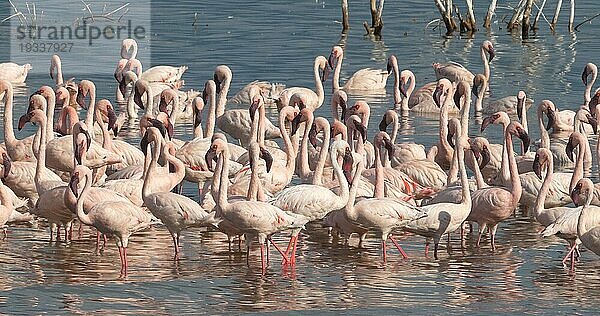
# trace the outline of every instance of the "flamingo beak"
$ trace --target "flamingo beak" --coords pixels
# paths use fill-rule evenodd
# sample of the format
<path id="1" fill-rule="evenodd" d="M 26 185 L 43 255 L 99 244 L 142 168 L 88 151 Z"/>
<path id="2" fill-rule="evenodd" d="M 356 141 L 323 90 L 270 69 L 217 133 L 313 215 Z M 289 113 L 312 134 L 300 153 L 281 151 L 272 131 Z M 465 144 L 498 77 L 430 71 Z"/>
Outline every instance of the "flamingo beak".
<path id="1" fill-rule="evenodd" d="M 586 66 L 583 71 L 582 76 L 582 80 L 583 84 L 587 86 L 588 82 L 588 78 L 589 74 L 588 67 Z"/>
<path id="2" fill-rule="evenodd" d="M 69 183 L 69 187 L 71 191 L 72 191 L 76 198 L 80 197 L 79 196 L 78 190 L 77 190 L 79 182 L 79 172 L 74 172 Z"/>
<path id="3" fill-rule="evenodd" d="M 365 142 L 367 141 L 367 132 L 366 128 L 363 124 L 356 121 L 353 123 L 355 123 L 356 129 L 360 134 L 364 143 Z"/>
<path id="4" fill-rule="evenodd" d="M 249 108 L 249 112 L 252 122 L 254 119 L 254 117 L 256 112 L 259 107 L 260 103 L 260 99 L 259 98 L 255 98 L 251 104 Z"/>
<path id="5" fill-rule="evenodd" d="M 392 74 L 393 70 L 393 66 L 390 59 L 389 58 L 387 64 L 386 68 L 388 76 Z"/>
<path id="6" fill-rule="evenodd" d="M 30 113 L 20 116 L 18 124 L 18 130 L 20 131 L 24 127 L 26 123 L 30 121 L 32 112 L 28 112 Z"/>
<path id="7" fill-rule="evenodd" d="M 529 150 L 530 142 L 530 138 L 527 132 L 523 129 L 519 128 L 518 131 L 518 135 L 517 135 L 521 140 L 523 144 L 523 148 L 527 151 Z"/>
<path id="8" fill-rule="evenodd" d="M 149 121 L 152 125 L 152 126 L 157 128 L 160 132 L 163 138 L 166 138 L 168 131 L 167 126 L 166 128 L 164 124 L 162 121 L 155 119 L 149 119 Z"/>
<path id="9" fill-rule="evenodd" d="M 480 164 L 479 167 L 479 168 L 483 168 L 490 162 L 491 156 L 489 149 L 488 150 L 487 146 L 484 146 L 484 147 L 480 154 L 481 154 L 482 159 Z"/>
<path id="10" fill-rule="evenodd" d="M 390 139 L 386 138 L 384 138 L 384 144 L 388 154 L 388 158 L 391 162 L 394 155 L 395 148 L 393 143 L 392 143 Z"/>
<path id="11" fill-rule="evenodd" d="M 202 113 L 198 111 L 197 110 L 194 116 L 194 122 L 193 124 L 194 128 L 195 128 L 201 125 L 202 121 Z"/>
<path id="12" fill-rule="evenodd" d="M 336 59 L 336 57 L 333 51 L 332 51 L 328 58 L 328 63 L 329 67 L 333 69 L 334 68 L 334 64 Z"/>
<path id="13" fill-rule="evenodd" d="M 82 158 L 84 154 L 85 150 L 85 146 L 84 148 L 81 143 L 77 143 L 75 146 L 74 155 L 77 165 L 82 165 Z"/>
<path id="14" fill-rule="evenodd" d="M 342 165 L 342 169 L 345 175 L 348 182 L 352 182 L 352 177 L 351 172 L 354 162 L 353 156 L 351 151 L 349 147 L 347 147 L 344 154 L 343 159 Z"/>
<path id="15" fill-rule="evenodd" d="M 116 133 L 118 132 L 118 128 L 116 126 L 117 117 L 114 110 L 112 106 L 110 106 L 107 108 L 108 120 L 108 127 L 109 131 L 111 129 Z"/>
<path id="16" fill-rule="evenodd" d="M 454 137 L 455 133 L 453 130 L 452 132 L 448 132 L 447 137 L 446 137 L 449 144 L 452 148 L 455 148 Z"/>
<path id="17" fill-rule="evenodd" d="M 433 94 L 433 99 L 437 107 L 440 108 L 443 103 L 442 101 L 443 91 L 443 87 L 439 85 L 437 85 L 435 90 Z"/>
<path id="18" fill-rule="evenodd" d="M 565 149 L 566 154 L 570 161 L 573 162 L 574 162 L 575 158 L 574 157 L 574 149 L 573 138 L 570 137 Z"/>
<path id="19" fill-rule="evenodd" d="M 556 114 L 553 109 L 548 109 L 546 113 L 548 120 L 546 128 L 546 130 L 550 130 L 554 125 L 556 121 Z"/>
<path id="20" fill-rule="evenodd" d="M 166 98 L 161 96 L 159 104 L 159 111 L 162 112 L 163 112 L 168 115 L 168 103 L 166 99 Z"/>
<path id="21" fill-rule="evenodd" d="M 386 123 L 385 116 L 381 121 L 378 126 L 380 132 L 381 131 L 386 131 L 387 129 L 388 124 Z"/>
<path id="22" fill-rule="evenodd" d="M 581 187 L 582 187 L 581 183 L 577 183 L 577 184 L 573 189 L 570 195 L 571 198 L 576 205 L 578 204 L 577 200 L 578 202 L 579 195 L 581 192 Z"/>
<path id="23" fill-rule="evenodd" d="M 460 102 L 462 95 L 458 90 L 454 92 L 453 99 L 453 100 L 458 109 L 460 110 Z"/>
<path id="24" fill-rule="evenodd" d="M 148 143 L 148 131 L 147 129 L 140 141 L 140 147 L 145 157 L 147 154 L 149 141 Z"/>
<path id="25" fill-rule="evenodd" d="M 137 105 L 142 109 L 144 109 L 145 108 L 141 98 L 141 94 L 137 87 L 134 87 L 134 103 Z"/>
<path id="26" fill-rule="evenodd" d="M 523 113 L 524 104 L 525 100 L 524 98 L 517 98 L 516 110 L 517 112 L 518 118 L 521 118 Z"/>
<path id="27" fill-rule="evenodd" d="M 119 89 L 122 95 L 126 95 L 127 85 L 123 79 L 120 81 L 119 82 Z"/>
<path id="28" fill-rule="evenodd" d="M 272 167 L 273 162 L 273 158 L 269 151 L 266 149 L 261 147 L 260 150 L 259 157 L 263 159 L 265 162 L 266 169 L 267 173 L 269 173 Z"/>
<path id="29" fill-rule="evenodd" d="M 536 154 L 536 155 L 533 162 L 533 170 L 537 177 L 538 177 L 541 181 L 543 177 L 542 176 L 540 159 L 539 154 Z"/>
<path id="30" fill-rule="evenodd" d="M 480 85 L 478 84 L 473 84 L 472 92 L 474 96 L 478 96 L 479 94 Z"/>
<path id="31" fill-rule="evenodd" d="M 407 94 L 406 89 L 404 84 L 402 84 L 399 89 L 401 94 L 404 97 L 402 98 L 407 98 Z"/>
<path id="32" fill-rule="evenodd" d="M 328 78 L 331 71 L 331 67 L 330 69 L 329 65 L 326 65 L 322 72 L 321 81 L 324 83 Z"/>
<path id="33" fill-rule="evenodd" d="M 495 51 L 494 47 L 489 47 L 488 52 L 489 53 L 489 57 L 488 62 L 491 62 L 494 58 L 496 54 Z"/>
<path id="34" fill-rule="evenodd" d="M 77 94 L 76 101 L 79 106 L 85 109 L 87 109 L 87 105 L 85 102 L 85 97 L 82 90 L 80 89 L 79 89 Z"/>
<path id="35" fill-rule="evenodd" d="M 592 115 L 591 114 L 587 114 L 588 124 L 590 124 L 592 127 L 594 135 L 598 133 L 598 119 Z"/>
<path id="36" fill-rule="evenodd" d="M 81 133 L 83 133 L 86 137 L 86 141 L 87 141 L 86 145 L 86 149 L 91 147 L 92 141 L 91 136 L 87 130 L 83 129 L 82 128 Z"/>
<path id="37" fill-rule="evenodd" d="M 222 83 L 219 79 L 216 73 L 215 75 L 214 73 L 213 78 L 214 83 L 215 81 L 216 87 L 216 93 L 218 94 L 220 93 L 222 88 L 221 85 Z"/>
<path id="38" fill-rule="evenodd" d="M 205 161 L 209 170 L 214 171 L 212 163 L 214 159 L 215 161 L 216 155 L 215 151 L 212 147 L 206 152 L 205 157 Z"/>
<path id="39" fill-rule="evenodd" d="M 298 113 L 291 122 L 291 134 L 292 136 L 295 135 L 298 129 L 301 122 L 302 114 L 303 113 Z"/>
<path id="40" fill-rule="evenodd" d="M 6 153 L 2 153 L 3 163 L 3 170 L 4 168 L 3 178 L 7 178 L 9 176 L 11 169 L 12 164 L 10 159 L 8 155 Z"/>
<path id="41" fill-rule="evenodd" d="M 495 118 L 493 116 L 489 116 L 483 119 L 480 130 L 480 132 L 482 132 L 490 125 L 495 121 Z"/>

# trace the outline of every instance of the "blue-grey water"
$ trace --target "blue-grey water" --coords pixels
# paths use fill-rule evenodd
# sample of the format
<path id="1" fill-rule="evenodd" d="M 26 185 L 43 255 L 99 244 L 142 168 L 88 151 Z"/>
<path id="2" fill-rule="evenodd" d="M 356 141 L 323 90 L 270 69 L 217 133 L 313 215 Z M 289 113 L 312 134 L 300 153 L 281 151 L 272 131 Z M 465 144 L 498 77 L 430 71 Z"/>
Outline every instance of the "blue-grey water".
<path id="1" fill-rule="evenodd" d="M 466 249 L 461 250 L 456 235 L 452 236 L 452 251 L 448 255 L 444 250 L 439 261 L 424 257 L 422 238 L 408 235 L 399 238 L 411 258 L 403 261 L 392 248 L 388 263 L 382 264 L 379 241 L 371 237 L 362 249 L 356 247 L 357 239 L 352 238 L 348 247 L 333 241 L 324 230 L 310 226 L 301 235 L 296 268 L 282 268 L 274 251 L 266 275 L 261 275 L 257 249 L 252 250 L 249 268 L 244 255 L 229 252 L 223 234 L 191 229 L 182 235 L 182 260 L 173 262 L 171 238 L 163 227 L 134 235 L 131 240 L 129 277 L 120 278 L 118 252 L 112 242 L 100 256 L 94 253 L 95 239 L 90 229 L 70 242 L 48 243 L 48 225 L 10 227 L 8 240 L 0 241 L 0 314 L 74 314 L 98 312 L 109 314 L 174 314 L 285 311 L 320 313 L 326 310 L 356 314 L 436 313 L 565 313 L 592 314 L 600 308 L 600 266 L 594 254 L 584 250 L 574 273 L 562 267 L 560 261 L 565 250 L 565 243 L 557 238 L 543 239 L 538 236 L 541 227 L 519 212 L 516 216 L 501 224 L 497 238 L 498 250 L 492 254 L 487 242 L 480 251 L 475 250 L 473 237 L 468 240 Z M 581 27 L 579 32 L 568 33 L 568 0 L 564 6 L 556 33 L 551 33 L 545 21 L 541 19 L 539 32 L 523 43 L 518 33 L 507 33 L 505 26 L 510 14 L 506 2 L 500 0 L 495 21 L 490 31 L 481 28 L 471 37 L 455 34 L 452 38 L 443 37 L 443 26 L 424 29 L 427 23 L 439 17 L 433 1 L 385 1 L 383 38 L 365 36 L 361 21 L 370 19 L 367 1 L 350 1 L 351 28 L 347 36 L 340 37 L 340 1 L 239 1 L 207 2 L 187 1 L 151 2 L 152 39 L 140 45 L 141 50 L 150 50 L 152 64 L 188 65 L 185 88 L 201 89 L 217 64 L 228 64 L 233 72 L 232 93 L 256 78 L 290 85 L 313 87 L 312 62 L 316 55 L 328 55 L 333 45 L 343 41 L 345 54 L 342 82 L 358 69 L 366 67 L 385 67 L 387 56 L 397 54 L 401 70 L 409 67 L 417 76 L 417 86 L 435 80 L 431 62 L 454 60 L 480 73 L 479 44 L 487 38 L 494 43 L 497 54 L 491 65 L 490 100 L 513 94 L 522 88 L 533 100 L 551 99 L 561 108 L 575 109 L 582 103 L 583 91 L 581 72 L 587 62 L 598 62 L 600 19 Z M 97 86 L 99 98 L 114 99 L 115 82 L 111 71 L 98 71 L 75 52 L 64 57 L 81 66 L 72 72 L 79 79 L 92 79 Z M 435 116 L 418 116 L 411 114 L 408 127 L 401 133 L 403 140 L 413 140 L 429 147 L 436 141 L 437 121 Z M 27 96 L 42 84 L 52 84 L 45 71 L 30 74 L 26 86 L 16 89 L 14 120 L 24 113 Z M 374 122 L 392 105 L 391 80 L 386 96 L 369 97 Z M 595 0 L 577 1 L 576 23 L 596 13 L 600 7 Z M 187 140 L 192 136 L 190 123 L 178 124 L 175 137 Z M 134 123 L 119 136 L 136 144 L 139 138 Z M 328 117 L 331 82 L 327 81 L 325 104 L 316 114 Z M 476 17 L 480 26 L 488 1 L 475 1 Z M 500 141 L 498 128 L 491 128 L 488 135 L 495 143 Z M 119 57 L 118 51 L 98 50 L 97 54 L 114 56 L 115 64 Z M 34 132 L 31 126 L 15 134 L 20 139 Z M 551 19 L 555 2 L 548 1 L 545 13 Z M 195 199 L 196 190 L 187 185 L 183 193 Z M 530 121 L 533 138 L 538 138 L 537 123 Z M 471 135 L 479 135 L 476 123 L 471 125 Z M 276 236 L 275 240 L 283 246 L 286 236 Z M 7 41 L 0 43 L 1 50 L 9 50 Z M 8 16 L 8 4 L 2 3 L 3 12 Z M 350 104 L 362 96 L 351 96 Z"/>

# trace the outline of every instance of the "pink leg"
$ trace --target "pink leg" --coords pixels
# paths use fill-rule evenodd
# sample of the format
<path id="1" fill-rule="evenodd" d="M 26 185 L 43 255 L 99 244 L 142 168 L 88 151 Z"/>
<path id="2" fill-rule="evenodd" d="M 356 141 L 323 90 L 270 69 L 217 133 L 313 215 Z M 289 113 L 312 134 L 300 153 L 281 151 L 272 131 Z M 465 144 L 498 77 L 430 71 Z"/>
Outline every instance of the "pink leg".
<path id="1" fill-rule="evenodd" d="M 104 249 L 106 247 L 107 239 L 106 235 L 104 234 L 102 234 L 103 238 L 103 244 L 102 249 Z"/>
<path id="2" fill-rule="evenodd" d="M 295 265 L 296 261 L 296 252 L 297 248 L 298 238 L 295 238 L 294 243 L 292 250 L 292 253 L 290 258 L 292 266 L 293 265 Z"/>
<path id="3" fill-rule="evenodd" d="M 402 248 L 397 242 L 393 236 L 391 235 L 389 235 L 389 237 L 390 239 L 399 251 L 403 257 L 404 259 L 408 259 L 408 257 L 407 255 Z"/>
<path id="4" fill-rule="evenodd" d="M 289 258 L 290 252 L 293 249 L 297 236 L 291 236 L 288 245 L 284 254 L 284 256 L 286 259 L 282 264 L 289 262 L 291 263 L 289 259 L 288 261 L 287 258 Z"/>
<path id="5" fill-rule="evenodd" d="M 119 246 L 118 249 L 120 258 L 121 268 L 121 274 L 123 274 L 124 266 L 123 254 L 122 247 Z"/>
<path id="6" fill-rule="evenodd" d="M 261 259 L 261 261 L 262 273 L 265 274 L 266 268 L 265 264 L 264 251 L 264 244 L 262 243 L 260 243 Z"/>
<path id="7" fill-rule="evenodd" d="M 387 262 L 386 245 L 386 241 L 384 240 L 382 240 L 382 245 L 383 257 L 383 261 L 384 263 Z"/>
<path id="8" fill-rule="evenodd" d="M 269 240 L 280 254 L 282 255 L 284 262 L 285 263 L 289 262 L 288 261 L 288 260 L 283 251 L 275 244 L 271 238 L 269 238 Z"/>
<path id="9" fill-rule="evenodd" d="M 577 244 L 573 242 L 568 252 L 565 257 L 564 257 L 562 261 L 563 265 L 565 265 L 565 263 L 572 255 L 575 251 Z"/>
<path id="10" fill-rule="evenodd" d="M 430 244 L 429 240 L 426 240 L 425 252 L 425 256 L 428 257 L 429 252 L 429 248 Z"/>
<path id="11" fill-rule="evenodd" d="M 61 240 L 60 231 L 60 225 L 57 225 L 56 241 L 60 241 Z"/>
<path id="12" fill-rule="evenodd" d="M 80 238 L 82 237 L 83 229 L 83 225 L 80 221 L 79 223 L 78 236 Z"/>
<path id="13" fill-rule="evenodd" d="M 124 255 L 123 254 L 125 266 L 125 275 L 127 275 L 128 266 L 127 251 L 127 247 L 123 247 L 123 251 Z"/>

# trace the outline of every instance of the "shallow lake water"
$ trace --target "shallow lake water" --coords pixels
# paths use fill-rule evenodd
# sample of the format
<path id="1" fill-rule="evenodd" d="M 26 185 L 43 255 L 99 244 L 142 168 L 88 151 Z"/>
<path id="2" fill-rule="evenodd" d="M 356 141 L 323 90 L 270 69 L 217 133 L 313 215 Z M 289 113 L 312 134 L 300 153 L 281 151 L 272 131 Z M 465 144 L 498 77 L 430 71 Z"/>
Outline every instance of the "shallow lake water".
<path id="1" fill-rule="evenodd" d="M 173 262 L 171 238 L 165 228 L 159 227 L 134 235 L 129 246 L 130 267 L 128 278 L 120 278 L 118 252 L 111 240 L 100 255 L 95 254 L 95 236 L 89 228 L 70 242 L 48 242 L 48 227 L 44 223 L 9 228 L 9 239 L 0 243 L 0 313 L 15 314 L 61 313 L 154 314 L 289 311 L 319 314 L 327 310 L 349 309 L 345 313 L 359 314 L 408 312 L 418 314 L 457 312 L 492 313 L 594 313 L 600 306 L 600 266 L 597 255 L 585 250 L 573 273 L 559 263 L 567 245 L 557 238 L 542 239 L 538 234 L 542 227 L 518 210 L 515 216 L 500 225 L 497 238 L 498 250 L 493 254 L 486 240 L 480 250 L 474 248 L 475 237 L 470 235 L 462 250 L 457 235 L 452 233 L 451 250 L 444 245 L 439 261 L 424 256 L 424 238 L 400 234 L 399 240 L 411 258 L 404 261 L 392 246 L 387 264 L 382 263 L 380 244 L 372 235 L 361 249 L 357 247 L 358 238 L 352 238 L 348 246 L 334 240 L 318 225 L 310 225 L 301 233 L 296 267 L 282 267 L 277 253 L 273 250 L 266 275 L 261 275 L 258 248 L 253 248 L 247 265 L 245 256 L 237 251 L 229 252 L 224 234 L 191 228 L 182 235 L 182 260 Z M 312 88 L 312 61 L 316 55 L 328 56 L 332 46 L 341 42 L 346 47 L 342 83 L 356 70 L 366 67 L 385 68 L 388 55 L 397 54 L 400 69 L 410 68 L 417 76 L 417 87 L 436 79 L 430 63 L 453 60 L 480 73 L 479 44 L 486 39 L 493 41 L 497 54 L 491 65 L 490 100 L 514 94 L 522 88 L 535 102 L 550 98 L 560 109 L 576 109 L 583 101 L 582 69 L 587 62 L 598 62 L 600 19 L 582 26 L 579 32 L 568 33 L 568 4 L 566 0 L 556 33 L 551 33 L 545 21 L 540 22 L 540 31 L 523 43 L 519 35 L 506 32 L 504 21 L 510 18 L 505 1 L 500 1 L 496 22 L 489 31 L 482 28 L 471 37 L 457 35 L 446 39 L 439 29 L 425 28 L 427 23 L 439 17 L 433 1 L 385 1 L 383 38 L 365 36 L 361 21 L 370 19 L 367 1 L 350 1 L 351 28 L 347 36 L 341 36 L 339 1 L 294 1 L 287 3 L 272 0 L 249 3 L 245 1 L 201 2 L 193 1 L 151 2 L 152 37 L 139 49 L 150 50 L 152 64 L 189 65 L 184 77 L 187 87 L 201 90 L 205 81 L 211 79 L 215 65 L 228 64 L 233 72 L 231 95 L 248 82 L 259 79 Z M 399 138 L 422 143 L 428 148 L 437 140 L 437 117 L 411 114 Z M 99 73 L 83 61 L 73 72 L 78 79 L 92 79 L 97 86 L 98 98 L 114 99 L 115 82 L 111 72 Z M 27 96 L 43 84 L 52 84 L 47 74 L 35 73 L 28 78 L 26 86 L 16 88 L 14 120 L 24 113 Z M 367 99 L 372 109 L 371 136 L 376 130 L 380 115 L 394 103 L 390 84 L 386 95 L 370 96 L 351 95 L 349 100 Z M 594 0 L 577 1 L 576 24 L 596 13 L 600 7 Z M 134 121 L 119 136 L 133 144 L 140 143 Z M 178 123 L 176 138 L 190 139 L 192 132 L 191 122 Z M 329 105 L 331 84 L 327 81 L 325 104 L 315 114 L 330 118 Z M 492 142 L 501 142 L 499 127 L 490 127 L 486 133 Z M 480 26 L 488 1 L 476 3 L 476 17 Z M 534 139 L 540 138 L 537 123 L 531 118 L 530 131 Z M 196 189 L 187 183 L 183 194 L 196 199 Z M 33 127 L 15 133 L 19 139 L 33 133 Z M 479 135 L 479 126 L 473 122 L 470 127 L 471 136 Z M 286 243 L 286 235 L 279 235 L 274 239 L 280 246 Z M 592 177 L 596 179 L 597 162 L 594 158 Z M 101 51 L 114 57 L 118 59 L 118 51 Z M 267 114 L 274 120 L 277 111 L 271 108 Z M 554 10 L 545 10 L 549 20 Z M 193 26 L 195 12 L 198 22 Z"/>

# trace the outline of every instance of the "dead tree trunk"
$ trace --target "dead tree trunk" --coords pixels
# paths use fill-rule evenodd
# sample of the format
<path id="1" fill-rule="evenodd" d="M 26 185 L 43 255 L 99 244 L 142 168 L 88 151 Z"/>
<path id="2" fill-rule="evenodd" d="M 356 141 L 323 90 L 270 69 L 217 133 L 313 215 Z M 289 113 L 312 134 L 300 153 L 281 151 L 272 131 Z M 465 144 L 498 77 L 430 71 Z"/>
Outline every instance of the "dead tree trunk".
<path id="1" fill-rule="evenodd" d="M 568 28 L 569 26 L 569 32 L 573 32 L 573 26 L 575 10 L 575 0 L 571 0 L 570 3 L 570 14 Z"/>
<path id="2" fill-rule="evenodd" d="M 530 18 L 533 4 L 533 0 L 527 0 L 524 10 L 522 22 L 522 40 L 527 39 L 529 38 Z"/>
<path id="3" fill-rule="evenodd" d="M 492 0 L 488 9 L 484 22 L 483 26 L 486 28 L 490 28 L 491 27 L 491 23 L 492 17 L 494 14 L 496 7 L 497 0 Z"/>
<path id="4" fill-rule="evenodd" d="M 562 0 L 558 0 L 556 10 L 550 26 L 552 31 L 554 31 L 556 25 L 558 21 L 558 19 L 560 12 L 562 4 Z"/>
<path id="5" fill-rule="evenodd" d="M 521 23 L 523 15 L 524 8 L 527 0 L 521 0 L 515 9 L 515 11 L 507 27 L 509 31 L 511 31 L 515 29 L 517 25 Z"/>
<path id="6" fill-rule="evenodd" d="M 546 1 L 547 0 L 543 0 L 540 6 L 537 14 L 535 18 L 535 20 L 532 27 L 533 30 L 537 30 L 538 28 L 538 22 L 540 18 L 543 13 L 543 9 L 545 5 Z"/>
<path id="7" fill-rule="evenodd" d="M 376 0 L 370 0 L 371 23 L 371 27 L 365 20 L 363 24 L 367 33 L 368 34 L 372 34 L 376 36 L 381 36 L 381 32 L 383 27 L 382 14 L 383 12 L 384 0 L 379 0 L 379 5 Z"/>
<path id="8" fill-rule="evenodd" d="M 445 33 L 448 35 L 452 34 L 452 32 L 456 30 L 457 27 L 455 22 L 452 17 L 452 1 L 450 0 L 435 0 L 436 7 L 437 7 L 440 13 L 446 27 L 447 32 Z"/>
<path id="9" fill-rule="evenodd" d="M 349 21 L 348 4 L 348 0 L 343 0 L 341 1 L 342 11 L 342 27 L 343 25 L 342 33 L 347 33 L 349 29 Z"/>
<path id="10" fill-rule="evenodd" d="M 476 22 L 473 7 L 473 0 L 466 0 L 467 10 L 466 22 L 466 26 L 469 32 L 474 32 L 477 30 L 476 27 Z"/>

